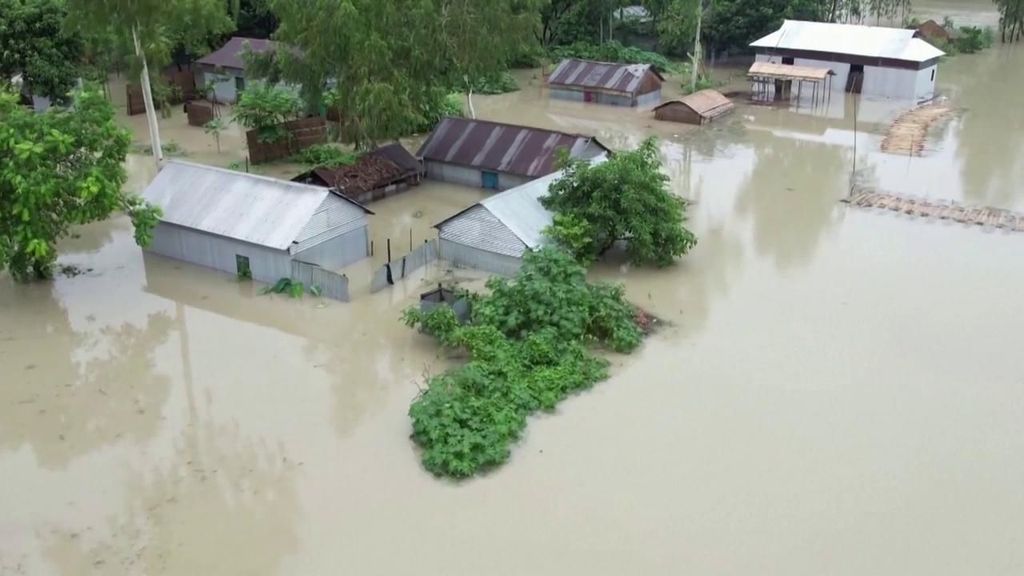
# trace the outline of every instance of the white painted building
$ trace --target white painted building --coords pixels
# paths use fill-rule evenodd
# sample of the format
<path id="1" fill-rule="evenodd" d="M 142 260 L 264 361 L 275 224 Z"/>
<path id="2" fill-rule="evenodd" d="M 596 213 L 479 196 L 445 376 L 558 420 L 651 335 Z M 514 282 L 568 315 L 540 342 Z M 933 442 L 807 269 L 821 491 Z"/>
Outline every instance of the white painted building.
<path id="1" fill-rule="evenodd" d="M 842 24 L 786 20 L 778 30 L 752 43 L 757 53 L 756 61 L 831 69 L 835 75 L 832 80 L 832 90 L 860 93 L 866 96 L 924 101 L 934 98 L 938 61 L 945 53 L 916 36 L 916 30 Z"/>

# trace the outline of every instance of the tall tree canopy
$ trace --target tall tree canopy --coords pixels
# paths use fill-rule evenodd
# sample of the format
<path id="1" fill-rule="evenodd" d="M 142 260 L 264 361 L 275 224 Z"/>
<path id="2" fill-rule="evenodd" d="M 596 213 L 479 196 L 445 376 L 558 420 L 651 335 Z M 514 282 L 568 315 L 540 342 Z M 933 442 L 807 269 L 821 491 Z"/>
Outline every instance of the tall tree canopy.
<path id="1" fill-rule="evenodd" d="M 629 257 L 634 263 L 664 266 L 690 250 L 697 242 L 696 236 L 685 227 L 685 202 L 667 191 L 667 178 L 660 170 L 661 165 L 655 140 L 649 138 L 638 149 L 616 154 L 602 163 L 593 164 L 585 160 L 570 161 L 565 169 L 565 175 L 550 186 L 549 195 L 541 200 L 543 205 L 555 213 L 553 226 L 547 231 L 549 235 L 583 262 L 590 262 L 608 250 L 618 241 L 626 241 Z"/>
<path id="2" fill-rule="evenodd" d="M 56 256 L 56 242 L 68 233 L 70 226 L 107 218 L 114 210 L 124 210 L 131 215 L 136 226 L 136 240 L 141 244 L 147 243 L 159 213 L 136 197 L 123 194 L 121 189 L 127 177 L 123 165 L 130 142 L 129 134 L 115 124 L 113 108 L 98 92 L 77 92 L 74 108 L 37 114 L 19 105 L 14 94 L 0 91 L 0 167 L 0 269 L 6 268 L 18 280 L 49 277 Z"/>
<path id="3" fill-rule="evenodd" d="M 300 85 L 309 109 L 320 108 L 327 86 L 336 86 L 332 100 L 346 125 L 346 130 L 358 143 L 391 137 L 411 131 L 419 123 L 425 111 L 436 105 L 450 90 L 464 88 L 467 79 L 502 70 L 524 42 L 531 42 L 538 14 L 532 0 L 282 0 L 271 0 L 271 8 L 281 22 L 274 38 L 290 48 L 276 51 L 276 74 L 263 69 L 265 74 Z"/>
<path id="4" fill-rule="evenodd" d="M 1020 40 L 1024 35 L 1024 0 L 994 0 L 1000 12 L 1000 24 L 1001 38 L 1003 42 Z"/>
<path id="5" fill-rule="evenodd" d="M 0 0 L 0 83 L 5 82 L 16 74 L 21 74 L 26 92 L 62 101 L 75 84 L 77 77 L 77 68 L 81 57 L 82 43 L 78 35 L 71 31 L 66 31 L 64 25 L 66 14 L 63 2 L 56 0 Z"/>

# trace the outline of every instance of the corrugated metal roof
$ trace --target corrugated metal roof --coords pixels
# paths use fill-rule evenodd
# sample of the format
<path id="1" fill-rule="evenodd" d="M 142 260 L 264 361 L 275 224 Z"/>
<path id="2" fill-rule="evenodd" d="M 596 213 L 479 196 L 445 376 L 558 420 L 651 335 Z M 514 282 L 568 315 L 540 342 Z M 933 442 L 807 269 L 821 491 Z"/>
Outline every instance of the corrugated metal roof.
<path id="1" fill-rule="evenodd" d="M 800 66 L 785 64 L 778 64 L 767 62 L 754 62 L 748 70 L 748 77 L 773 78 L 798 80 L 821 81 L 829 76 L 835 74 L 831 69 L 814 67 Z"/>
<path id="2" fill-rule="evenodd" d="M 247 42 L 250 50 L 255 53 L 263 53 L 275 47 L 275 42 L 264 39 L 255 39 L 239 37 L 233 37 L 217 50 L 197 60 L 197 64 L 241 70 L 245 70 L 245 64 L 242 57 L 244 50 Z"/>
<path id="3" fill-rule="evenodd" d="M 297 238 L 330 193 L 329 189 L 175 160 L 166 163 L 142 194 L 145 200 L 163 209 L 162 221 L 255 244 L 283 250 L 288 248 Z"/>
<path id="4" fill-rule="evenodd" d="M 425 160 L 449 163 L 478 169 L 531 177 L 537 177 L 551 173 L 554 169 L 558 150 L 568 150 L 571 157 L 577 157 L 592 143 L 607 151 L 604 146 L 594 138 L 541 129 L 480 120 L 457 118 L 443 118 L 420 148 L 418 155 Z"/>
<path id="5" fill-rule="evenodd" d="M 714 90 L 706 89 L 690 94 L 679 99 L 666 102 L 656 107 L 655 110 L 659 109 L 665 106 L 676 104 L 681 104 L 690 108 L 695 112 L 707 118 L 713 118 L 732 110 L 734 106 L 733 102 L 720 93 Z"/>
<path id="6" fill-rule="evenodd" d="M 459 229 L 465 237 L 461 242 L 468 245 L 518 257 L 523 252 L 513 253 L 484 247 L 492 243 L 488 238 L 497 234 L 491 227 L 476 225 L 476 230 L 466 226 L 465 221 L 480 222 L 490 222 L 480 216 L 479 208 L 483 208 L 498 222 L 515 236 L 526 247 L 532 249 L 539 248 L 543 243 L 543 232 L 552 222 L 552 214 L 541 204 L 540 199 L 548 194 L 549 186 L 563 175 L 562 170 L 484 199 L 472 207 L 457 214 L 436 225 L 443 232 L 453 229 Z M 603 155 L 590 161 L 595 164 L 603 162 L 607 157 Z"/>
<path id="7" fill-rule="evenodd" d="M 778 30 L 750 44 L 754 48 L 800 50 L 918 62 L 922 62 L 940 57 L 945 53 L 915 37 L 915 30 L 857 25 L 786 20 Z"/>
<path id="8" fill-rule="evenodd" d="M 638 90 L 645 75 L 649 71 L 664 79 L 650 64 L 627 64 L 590 61 L 570 58 L 562 60 L 549 77 L 548 84 L 550 85 L 597 89 L 632 94 Z"/>
<path id="9" fill-rule="evenodd" d="M 482 205 L 477 204 L 439 225 L 439 237 L 448 240 L 490 252 L 520 258 L 528 247 L 504 224 Z"/>

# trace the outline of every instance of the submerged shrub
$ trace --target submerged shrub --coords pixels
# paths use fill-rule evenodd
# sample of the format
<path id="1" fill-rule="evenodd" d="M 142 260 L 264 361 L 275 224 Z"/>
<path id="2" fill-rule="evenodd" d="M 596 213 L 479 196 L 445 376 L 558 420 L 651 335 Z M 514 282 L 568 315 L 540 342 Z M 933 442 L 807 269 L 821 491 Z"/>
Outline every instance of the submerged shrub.
<path id="1" fill-rule="evenodd" d="M 414 440 L 423 450 L 423 465 L 434 474 L 462 478 L 505 462 L 526 423 L 526 416 L 539 410 L 552 411 L 561 400 L 606 378 L 608 362 L 588 351 L 587 343 L 596 343 L 624 353 L 637 348 L 643 336 L 634 319 L 634 309 L 625 301 L 621 286 L 587 284 L 583 268 L 568 255 L 556 249 L 544 249 L 527 255 L 519 273 L 514 279 L 493 279 L 487 284 L 491 294 L 474 296 L 472 322 L 460 326 L 451 307 L 438 307 L 427 313 L 411 308 L 402 316 L 405 322 L 434 336 L 446 347 L 465 351 L 469 357 L 467 364 L 430 379 L 427 388 L 410 407 Z"/>

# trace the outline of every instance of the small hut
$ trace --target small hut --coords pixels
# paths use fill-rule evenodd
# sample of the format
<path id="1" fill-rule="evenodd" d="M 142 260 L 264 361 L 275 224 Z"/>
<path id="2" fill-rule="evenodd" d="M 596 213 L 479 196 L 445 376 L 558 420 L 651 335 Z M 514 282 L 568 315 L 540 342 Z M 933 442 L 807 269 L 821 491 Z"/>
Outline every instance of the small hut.
<path id="1" fill-rule="evenodd" d="M 669 121 L 701 125 L 711 121 L 732 111 L 735 106 L 730 100 L 717 91 L 706 89 L 690 94 L 679 99 L 666 102 L 656 107 L 654 111 L 656 120 Z"/>
<path id="2" fill-rule="evenodd" d="M 243 56 L 247 47 L 252 53 L 261 54 L 276 49 L 276 43 L 270 40 L 233 37 L 219 49 L 197 60 L 195 65 L 196 83 L 200 88 L 212 83 L 217 101 L 223 103 L 234 103 L 245 88 L 247 78 Z"/>
<path id="3" fill-rule="evenodd" d="M 932 43 L 938 42 L 945 43 L 955 39 L 958 35 L 955 30 L 949 30 L 934 20 L 930 19 L 916 27 L 916 35 Z"/>
<path id="4" fill-rule="evenodd" d="M 569 58 L 561 61 L 549 77 L 547 81 L 552 98 L 628 107 L 640 107 L 651 106 L 661 101 L 661 89 L 664 78 L 654 67 L 648 64 L 627 64 L 591 61 Z"/>
<path id="5" fill-rule="evenodd" d="M 291 181 L 318 186 L 332 188 L 349 199 L 361 203 L 367 203 L 397 194 L 420 182 L 422 174 L 420 162 L 399 143 L 393 143 L 378 148 L 360 156 L 358 160 L 352 165 L 334 167 L 318 167 L 297 176 Z"/>

